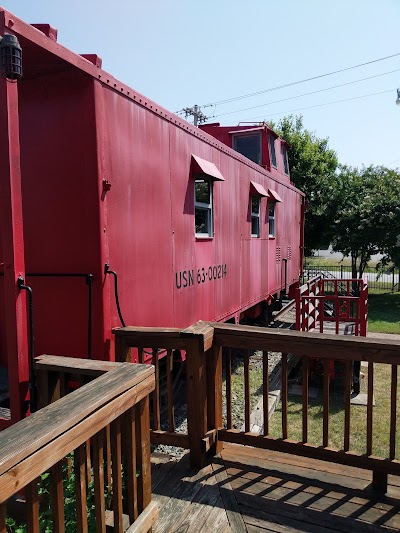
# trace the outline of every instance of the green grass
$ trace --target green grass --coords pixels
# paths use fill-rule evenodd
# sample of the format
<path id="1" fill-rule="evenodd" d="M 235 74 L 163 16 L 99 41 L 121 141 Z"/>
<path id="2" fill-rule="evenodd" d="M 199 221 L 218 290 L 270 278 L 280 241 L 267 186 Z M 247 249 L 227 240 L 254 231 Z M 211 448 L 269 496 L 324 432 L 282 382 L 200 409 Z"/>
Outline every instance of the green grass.
<path id="1" fill-rule="evenodd" d="M 382 294 L 370 292 L 368 300 L 369 302 L 369 313 L 368 331 L 373 332 L 378 332 L 394 334 L 400 334 L 400 292 Z"/>
<path id="2" fill-rule="evenodd" d="M 390 395 L 391 369 L 390 365 L 374 364 L 374 395 L 376 404 L 373 410 L 373 455 L 386 458 L 389 454 L 390 420 Z M 343 449 L 344 431 L 344 388 L 339 383 L 331 384 L 329 428 L 329 446 L 338 449 Z M 351 406 L 350 423 L 350 450 L 361 454 L 366 452 L 366 407 L 360 406 Z M 314 400 L 309 399 L 308 420 L 308 443 L 317 446 L 322 445 L 323 408 L 322 399 L 322 390 L 320 388 L 318 398 Z M 297 441 L 302 441 L 302 401 L 300 396 L 289 395 L 288 412 L 288 438 Z M 270 436 L 282 438 L 282 412 L 280 403 L 276 411 L 270 419 Z M 366 392 L 368 370 L 365 366 L 361 368 L 364 378 L 361 382 L 361 392 Z M 400 435 L 397 431 L 396 448 L 396 458 L 400 458 Z M 400 413 L 398 409 L 397 418 Z"/>
<path id="3" fill-rule="evenodd" d="M 348 258 L 344 258 L 343 260 L 339 260 L 332 258 L 316 257 L 304 257 L 304 265 L 308 267 L 319 266 L 341 266 L 339 265 L 347 266 L 351 266 L 351 260 Z"/>
<path id="4" fill-rule="evenodd" d="M 340 260 L 332 258 L 318 257 L 312 256 L 314 257 L 305 257 L 304 262 L 305 266 L 309 267 L 318 266 L 338 266 L 342 265 L 347 267 L 351 266 L 351 259 L 347 257 Z M 377 261 L 371 261 L 368 263 L 368 267 L 375 268 Z"/>

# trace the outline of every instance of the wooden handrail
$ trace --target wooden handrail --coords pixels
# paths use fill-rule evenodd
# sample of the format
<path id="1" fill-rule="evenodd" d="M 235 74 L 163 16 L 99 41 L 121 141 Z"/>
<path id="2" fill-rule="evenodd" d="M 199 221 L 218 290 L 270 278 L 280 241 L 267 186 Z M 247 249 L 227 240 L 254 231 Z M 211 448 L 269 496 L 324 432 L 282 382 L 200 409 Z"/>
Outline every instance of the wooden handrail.
<path id="1" fill-rule="evenodd" d="M 87 376 L 99 376 L 116 368 L 120 367 L 120 363 L 107 361 L 103 361 L 88 359 L 83 359 L 71 357 L 48 355 L 44 354 L 35 358 L 35 364 L 36 370 L 43 370 L 70 373 Z"/>
<path id="2" fill-rule="evenodd" d="M 289 332 L 258 327 L 252 327 L 229 324 L 210 323 L 214 329 L 214 343 L 233 348 L 252 349 L 281 352 L 292 353 L 317 357 L 323 359 L 361 360 L 381 363 L 400 364 L 400 346 L 395 340 L 387 339 L 374 339 L 362 337 L 335 336 L 328 334 L 312 333 L 293 331 Z"/>
<path id="3" fill-rule="evenodd" d="M 131 525 L 149 504 L 151 499 L 150 466 L 150 443 L 148 397 L 154 386 L 154 367 L 147 365 L 114 364 L 112 369 L 105 374 L 0 433 L 0 533 L 5 533 L 5 505 L 9 498 L 26 487 L 27 502 L 26 509 L 30 531 L 39 531 L 39 518 L 37 489 L 37 479 L 50 469 L 52 482 L 52 497 L 53 525 L 55 531 L 64 531 L 63 498 L 61 467 L 65 457 L 74 451 L 77 506 L 78 531 L 86 531 L 86 476 L 91 477 L 91 469 L 85 466 L 89 453 L 90 439 L 93 445 L 93 473 L 95 480 L 96 517 L 98 530 L 105 531 L 104 483 L 103 461 L 104 433 L 110 426 L 111 450 L 114 531 L 123 532 L 122 474 L 127 477 L 128 500 L 136 502 L 135 506 L 127 509 Z M 148 514 L 149 529 L 154 518 L 154 510 Z M 73 365 L 63 361 L 62 365 L 69 368 L 80 363 L 76 359 Z M 128 447 L 121 448 L 121 435 Z M 122 455 L 127 462 L 122 473 Z M 96 371 L 92 362 L 89 371 Z M 52 364 L 57 367 L 55 359 Z M 136 436 L 139 440 L 136 447 Z"/>

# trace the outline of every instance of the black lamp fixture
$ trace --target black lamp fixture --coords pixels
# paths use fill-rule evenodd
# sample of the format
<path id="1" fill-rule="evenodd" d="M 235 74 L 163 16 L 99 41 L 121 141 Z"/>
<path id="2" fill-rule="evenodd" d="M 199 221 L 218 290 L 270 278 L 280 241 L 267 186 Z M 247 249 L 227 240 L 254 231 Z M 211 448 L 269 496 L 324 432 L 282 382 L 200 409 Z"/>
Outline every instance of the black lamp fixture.
<path id="1" fill-rule="evenodd" d="M 22 49 L 16 36 L 9 34 L 5 34 L 2 38 L 0 35 L 0 64 L 1 72 L 4 78 L 17 81 L 21 79 L 22 75 Z"/>
<path id="2" fill-rule="evenodd" d="M 396 104 L 400 106 L 400 90 L 398 87 L 397 91 L 397 95 Z"/>

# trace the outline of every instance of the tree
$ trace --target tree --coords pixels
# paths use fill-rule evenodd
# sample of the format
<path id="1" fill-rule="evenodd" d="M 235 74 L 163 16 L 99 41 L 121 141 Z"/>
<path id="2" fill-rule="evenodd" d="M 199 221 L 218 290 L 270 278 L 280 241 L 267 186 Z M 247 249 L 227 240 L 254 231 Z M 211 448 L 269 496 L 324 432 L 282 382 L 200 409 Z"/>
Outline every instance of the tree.
<path id="1" fill-rule="evenodd" d="M 332 218 L 336 208 L 332 200 L 333 193 L 337 186 L 337 176 L 338 160 L 335 151 L 329 148 L 327 139 L 320 139 L 312 132 L 304 128 L 302 116 L 290 116 L 282 118 L 278 123 L 270 123 L 271 127 L 291 146 L 288 155 L 290 170 L 290 177 L 296 186 L 305 193 L 308 206 L 305 219 L 305 250 L 307 254 L 314 249 L 329 245 L 332 233 Z"/>
<path id="2" fill-rule="evenodd" d="M 336 207 L 336 215 L 334 219 L 334 229 L 331 242 L 334 250 L 352 258 L 352 277 L 361 277 L 372 255 L 380 252 L 385 254 L 384 263 L 391 261 L 400 261 L 400 249 L 397 244 L 400 233 L 400 176 L 398 172 L 382 166 L 369 166 L 360 168 L 342 167 L 332 199 Z"/>

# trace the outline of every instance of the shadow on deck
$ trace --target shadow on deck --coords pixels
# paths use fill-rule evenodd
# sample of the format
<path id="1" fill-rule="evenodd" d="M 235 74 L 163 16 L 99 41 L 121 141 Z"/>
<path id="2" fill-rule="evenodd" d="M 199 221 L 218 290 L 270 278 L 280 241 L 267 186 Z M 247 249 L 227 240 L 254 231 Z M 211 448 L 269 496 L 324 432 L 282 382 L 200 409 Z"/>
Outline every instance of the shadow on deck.
<path id="1" fill-rule="evenodd" d="M 172 460 L 168 455 L 154 454 L 152 460 L 153 500 L 157 501 L 160 511 L 159 518 L 153 528 L 154 532 L 228 532 L 255 531 L 292 532 L 298 531 L 314 533 L 339 531 L 346 532 L 398 531 L 400 527 L 400 479 L 389 475 L 388 495 L 382 496 L 370 489 L 373 474 L 361 469 L 269 451 L 225 443 L 223 451 L 202 469 L 190 468 L 188 453 L 179 460 Z"/>

